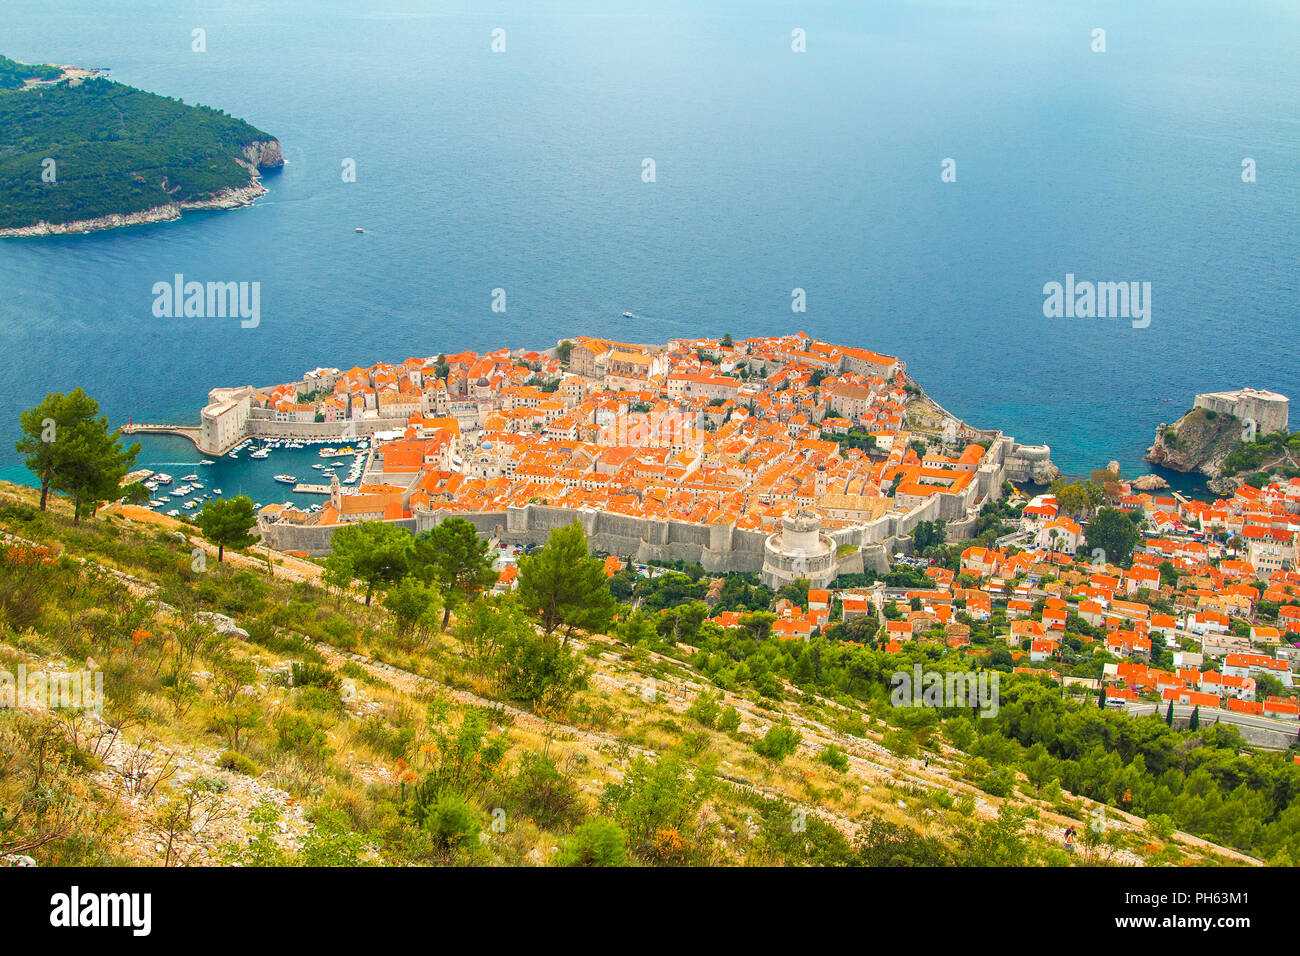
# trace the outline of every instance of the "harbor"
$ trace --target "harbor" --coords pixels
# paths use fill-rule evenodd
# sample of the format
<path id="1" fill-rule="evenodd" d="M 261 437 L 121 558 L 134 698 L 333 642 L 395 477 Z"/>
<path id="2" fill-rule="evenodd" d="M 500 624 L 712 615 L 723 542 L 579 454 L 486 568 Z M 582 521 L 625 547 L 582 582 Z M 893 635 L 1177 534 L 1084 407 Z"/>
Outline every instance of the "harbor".
<path id="1" fill-rule="evenodd" d="M 215 458 L 202 458 L 188 435 L 164 432 L 139 434 L 142 448 L 132 477 L 142 483 L 151 496 L 145 507 L 171 517 L 196 516 L 207 501 L 246 495 L 258 509 L 273 504 L 287 504 L 308 512 L 321 510 L 322 498 L 329 495 L 331 477 L 336 477 L 345 490 L 358 488 L 370 464 L 370 441 L 363 439 L 352 442 L 341 455 L 337 441 L 244 439 L 226 454 Z"/>

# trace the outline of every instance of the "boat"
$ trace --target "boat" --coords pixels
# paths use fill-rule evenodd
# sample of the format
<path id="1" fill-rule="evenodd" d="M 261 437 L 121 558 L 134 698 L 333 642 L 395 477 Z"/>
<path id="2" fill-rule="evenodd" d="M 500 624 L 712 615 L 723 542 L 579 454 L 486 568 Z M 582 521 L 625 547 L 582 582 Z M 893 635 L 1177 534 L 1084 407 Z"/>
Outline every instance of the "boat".
<path id="1" fill-rule="evenodd" d="M 319 463 L 312 463 L 311 467 L 318 470 L 326 468 L 325 464 Z"/>
<path id="2" fill-rule="evenodd" d="M 318 455 L 323 458 L 333 457 L 336 453 L 336 449 L 329 447 L 319 449 Z"/>
<path id="3" fill-rule="evenodd" d="M 231 459 L 238 459 L 239 455 L 234 451 L 231 451 L 227 457 Z"/>
<path id="4" fill-rule="evenodd" d="M 214 464 L 214 460 L 204 459 L 198 463 L 202 466 L 209 466 Z"/>
<path id="5" fill-rule="evenodd" d="M 635 316 L 632 312 L 626 311 L 622 313 L 623 317 L 631 319 L 635 319 Z"/>
<path id="6" fill-rule="evenodd" d="M 198 474 L 188 474 L 190 475 L 183 476 L 182 480 L 186 482 L 193 482 L 198 480 Z"/>
<path id="7" fill-rule="evenodd" d="M 190 500 L 185 502 L 181 507 L 186 510 L 191 510 L 197 507 L 198 502 L 194 500 Z"/>
<path id="8" fill-rule="evenodd" d="M 173 479 L 170 475 L 163 473 L 158 473 L 153 476 L 153 480 L 157 483 L 163 485 L 172 483 Z"/>
<path id="9" fill-rule="evenodd" d="M 166 512 L 167 515 L 173 517 L 178 517 L 180 514 L 180 510 L 173 508 Z"/>
<path id="10" fill-rule="evenodd" d="M 259 459 L 264 459 L 269 457 L 270 453 L 269 449 L 263 448 L 256 451 L 251 452 L 249 456 L 250 458 Z"/>
<path id="11" fill-rule="evenodd" d="M 183 497 L 189 493 L 189 488 L 183 486 L 172 490 L 168 493 L 174 497 Z"/>
<path id="12" fill-rule="evenodd" d="M 297 480 L 296 476 L 284 474 L 279 475 L 275 475 L 274 480 L 278 482 L 289 484 L 295 484 Z"/>
<path id="13" fill-rule="evenodd" d="M 355 228 L 355 232 L 359 234 L 361 234 L 365 232 L 364 228 L 359 226 Z"/>
<path id="14" fill-rule="evenodd" d="M 212 489 L 212 493 L 214 496 L 218 496 L 222 495 L 222 490 L 219 488 Z"/>
<path id="15" fill-rule="evenodd" d="M 202 489 L 205 487 L 201 482 L 195 481 L 190 483 L 191 489 Z"/>

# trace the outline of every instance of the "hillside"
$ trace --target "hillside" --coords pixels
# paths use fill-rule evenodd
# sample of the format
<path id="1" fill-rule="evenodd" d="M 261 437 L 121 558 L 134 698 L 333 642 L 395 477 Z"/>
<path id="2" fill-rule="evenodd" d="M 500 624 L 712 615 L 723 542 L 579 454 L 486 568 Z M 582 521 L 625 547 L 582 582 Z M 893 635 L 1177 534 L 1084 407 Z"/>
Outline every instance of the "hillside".
<path id="1" fill-rule="evenodd" d="M 185 209 L 244 205 L 265 191 L 258 181 L 259 169 L 283 165 L 278 142 L 268 134 L 221 111 L 142 91 L 81 71 L 29 66 L 5 59 L 0 62 L 0 188 L 7 199 L 0 211 L 0 235 L 33 235 L 86 230 L 175 218 Z"/>
<path id="2" fill-rule="evenodd" d="M 0 488 L 0 670 L 65 673 L 87 666 L 104 674 L 103 718 L 35 707 L 0 712 L 0 853 L 49 864 L 444 864 L 546 865 L 621 860 L 636 864 L 925 865 L 1253 863 L 1251 858 L 1065 791 L 1055 777 L 1069 769 L 1029 750 L 1031 778 L 1017 771 L 1020 745 L 960 732 L 962 713 L 883 708 L 878 693 L 824 695 L 779 678 L 761 694 L 733 668 L 710 681 L 701 674 L 709 648 L 650 639 L 635 646 L 605 635 L 578 635 L 549 660 L 554 673 L 567 655 L 587 669 L 571 697 L 530 694 L 481 666 L 484 637 L 516 612 L 498 600 L 464 609 L 447 633 L 400 630 L 387 610 L 322 586 L 319 565 L 253 549 L 221 563 L 190 527 L 140 509 L 118 507 L 73 528 L 57 502 L 49 515 L 36 510 L 31 489 Z M 1155 736 L 1174 735 L 1187 766 L 1199 753 L 1220 763 L 1216 732 L 1174 733 L 1152 719 L 1144 748 L 1156 762 Z M 1046 687 L 1028 679 L 1003 685 L 1002 708 L 1012 722 L 1027 717 Z M 1149 723 L 1094 710 L 1083 715 L 1126 733 Z M 1235 810 L 1216 795 L 1200 809 L 1202 823 Z M 1062 832 L 1070 825 L 1085 836 L 1073 855 L 1062 848 Z M 815 648 L 829 670 L 835 650 L 819 640 Z M 1092 840 L 1087 820 L 1105 820 Z"/>

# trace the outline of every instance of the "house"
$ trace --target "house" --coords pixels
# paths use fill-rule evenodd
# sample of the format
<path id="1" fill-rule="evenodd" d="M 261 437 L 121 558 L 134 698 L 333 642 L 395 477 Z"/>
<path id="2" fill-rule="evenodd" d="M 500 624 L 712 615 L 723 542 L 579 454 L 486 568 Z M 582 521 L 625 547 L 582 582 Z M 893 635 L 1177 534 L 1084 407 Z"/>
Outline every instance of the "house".
<path id="1" fill-rule="evenodd" d="M 1226 655 L 1223 670 L 1223 674 L 1241 677 L 1258 677 L 1266 675 L 1275 678 L 1285 687 L 1293 686 L 1290 668 L 1286 661 L 1256 654 L 1230 653 Z"/>

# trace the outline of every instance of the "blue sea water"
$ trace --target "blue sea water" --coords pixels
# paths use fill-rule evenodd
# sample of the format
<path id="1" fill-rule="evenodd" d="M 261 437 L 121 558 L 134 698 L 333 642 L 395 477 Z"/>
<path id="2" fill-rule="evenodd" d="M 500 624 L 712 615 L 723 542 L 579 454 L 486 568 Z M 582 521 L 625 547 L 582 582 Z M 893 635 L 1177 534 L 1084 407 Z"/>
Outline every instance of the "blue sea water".
<path id="1" fill-rule="evenodd" d="M 1300 5 L 1283 0 L 984 0 L 771 2 L 767 0 L 509 0 L 439 3 L 428 0 L 128 0 L 5 0 L 0 52 L 19 60 L 109 67 L 117 81 L 226 110 L 278 136 L 290 161 L 255 206 L 110 233 L 0 243 L 0 422 L 52 391 L 84 386 L 114 421 L 193 421 L 211 386 L 291 380 L 307 369 L 510 344 L 539 347 L 580 332 L 648 342 L 686 334 L 770 334 L 800 330 L 899 355 L 937 400 L 971 422 L 1052 446 L 1054 461 L 1071 474 L 1117 459 L 1133 474 L 1158 422 L 1178 417 L 1196 392 L 1251 384 L 1299 397 Z M 1043 284 L 1070 273 L 1082 279 L 1152 283 L 1152 323 L 1043 317 Z M 154 318 L 152 286 L 178 273 L 202 281 L 260 281 L 262 322 Z M 143 465 L 198 460 L 184 441 L 146 439 Z M 258 500 L 280 500 L 268 478 L 284 466 L 273 456 L 243 477 Z M 7 439 L 0 443 L 0 478 L 26 479 Z M 791 313 L 793 288 L 806 289 L 807 313 Z M 957 182 L 941 183 L 941 161 L 956 159 Z M 806 30 L 807 53 L 791 52 L 792 29 Z M 1256 160 L 1258 182 L 1241 182 L 1244 157 Z M 1093 28 L 1106 30 L 1106 53 L 1091 52 Z M 506 289 L 507 313 L 491 311 L 494 288 Z M 191 52 L 193 29 L 206 30 L 207 52 Z M 491 52 L 491 31 L 506 30 L 506 52 Z M 357 182 L 342 182 L 341 163 L 356 160 Z M 657 182 L 642 182 L 644 158 L 655 159 Z"/>

